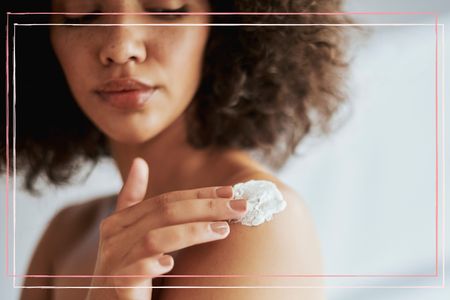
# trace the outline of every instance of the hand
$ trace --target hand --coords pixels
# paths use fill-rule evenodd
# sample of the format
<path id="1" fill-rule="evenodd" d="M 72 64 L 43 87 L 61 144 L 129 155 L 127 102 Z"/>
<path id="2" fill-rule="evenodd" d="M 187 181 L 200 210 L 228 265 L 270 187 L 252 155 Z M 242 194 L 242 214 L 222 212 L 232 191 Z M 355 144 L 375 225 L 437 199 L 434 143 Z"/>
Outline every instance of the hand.
<path id="1" fill-rule="evenodd" d="M 103 220 L 100 226 L 100 240 L 94 274 L 91 284 L 92 287 L 110 287 L 103 289 L 90 289 L 86 300 L 107 299 L 133 300 L 142 299 L 151 299 L 152 289 L 152 278 L 168 272 L 174 267 L 174 261 L 172 256 L 163 254 L 199 244 L 227 238 L 230 229 L 227 222 L 220 222 L 219 227 L 220 234 L 213 231 L 210 226 L 215 220 L 226 220 L 241 217 L 246 211 L 235 211 L 228 204 L 232 197 L 232 190 L 230 186 L 224 187 L 222 197 L 217 194 L 218 187 L 211 187 L 171 192 L 156 196 L 143 201 L 147 190 L 148 178 L 148 166 L 144 159 L 136 158 L 133 163 L 126 181 L 118 196 L 116 211 L 110 216 Z M 243 202 L 245 207 L 246 201 L 231 200 L 235 203 Z"/>

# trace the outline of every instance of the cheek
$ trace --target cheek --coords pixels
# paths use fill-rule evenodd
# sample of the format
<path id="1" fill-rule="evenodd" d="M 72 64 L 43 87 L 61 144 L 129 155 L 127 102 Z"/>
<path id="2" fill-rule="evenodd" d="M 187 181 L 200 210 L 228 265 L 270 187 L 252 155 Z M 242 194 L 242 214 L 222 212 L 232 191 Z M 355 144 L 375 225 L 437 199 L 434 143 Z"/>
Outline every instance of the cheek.
<path id="1" fill-rule="evenodd" d="M 177 83 L 176 90 L 180 93 L 189 91 L 189 94 L 193 94 L 194 90 L 198 85 L 201 75 L 203 60 L 204 50 L 208 36 L 208 27 L 181 27 L 176 31 L 172 32 L 169 37 L 160 40 L 166 41 L 165 46 L 163 50 L 165 63 L 164 64 L 170 77 L 169 81 L 172 83 Z"/>
<path id="2" fill-rule="evenodd" d="M 90 39 L 89 34 L 83 34 L 75 32 L 68 32 L 64 30 L 55 30 L 51 36 L 52 44 L 57 58 L 63 71 L 70 89 L 74 95 L 79 94 L 80 92 L 87 83 L 82 80 L 88 79 L 85 75 L 89 73 L 89 56 L 87 51 Z"/>

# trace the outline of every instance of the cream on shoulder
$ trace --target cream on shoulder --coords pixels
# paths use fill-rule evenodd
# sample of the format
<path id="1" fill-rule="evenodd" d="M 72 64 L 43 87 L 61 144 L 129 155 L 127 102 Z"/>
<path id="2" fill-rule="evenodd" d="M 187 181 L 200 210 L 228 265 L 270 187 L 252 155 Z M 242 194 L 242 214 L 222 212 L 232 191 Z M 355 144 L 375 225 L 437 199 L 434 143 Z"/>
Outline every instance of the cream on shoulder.
<path id="1" fill-rule="evenodd" d="M 247 212 L 242 218 L 231 220 L 231 223 L 240 223 L 249 226 L 256 226 L 271 220 L 274 214 L 282 211 L 286 208 L 287 204 L 278 188 L 273 182 L 265 180 L 251 180 L 244 183 L 238 183 L 233 186 L 233 199 L 247 199 Z"/>

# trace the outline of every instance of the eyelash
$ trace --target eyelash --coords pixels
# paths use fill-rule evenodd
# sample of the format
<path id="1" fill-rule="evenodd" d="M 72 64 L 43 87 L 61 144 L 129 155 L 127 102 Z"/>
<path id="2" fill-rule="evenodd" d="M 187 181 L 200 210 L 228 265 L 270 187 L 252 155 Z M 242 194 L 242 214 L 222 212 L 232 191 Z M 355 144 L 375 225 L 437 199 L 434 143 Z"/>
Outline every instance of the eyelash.
<path id="1" fill-rule="evenodd" d="M 93 21 L 101 15 L 95 15 L 89 14 L 78 17 L 69 17 L 63 16 L 64 20 L 63 24 L 84 24 L 89 23 Z M 182 7 L 172 10 L 160 8 L 152 9 L 147 9 L 146 12 L 153 13 L 184 13 L 189 11 L 187 5 L 183 5 Z M 158 15 L 159 14 L 150 16 L 164 20 L 175 20 L 184 17 L 184 15 L 180 15 L 174 14 L 175 15 L 168 14 L 164 14 Z M 101 13 L 98 10 L 91 13 Z"/>
<path id="2" fill-rule="evenodd" d="M 89 23 L 89 22 L 94 20 L 99 15 L 92 15 L 88 14 L 86 15 L 82 15 L 78 17 L 68 17 L 65 15 L 63 15 L 63 23 L 66 24 L 78 24 Z M 93 12 L 91 13 L 99 13 L 99 11 L 97 10 Z"/>
<path id="3" fill-rule="evenodd" d="M 186 4 L 177 9 L 172 10 L 162 9 L 149 9 L 145 11 L 147 12 L 155 12 L 174 13 L 185 13 L 189 11 L 187 6 Z M 168 14 L 162 15 L 164 14 L 160 15 L 153 15 L 153 17 L 164 19 L 171 19 L 169 20 L 179 19 L 185 16 L 183 15 L 175 15 Z"/>

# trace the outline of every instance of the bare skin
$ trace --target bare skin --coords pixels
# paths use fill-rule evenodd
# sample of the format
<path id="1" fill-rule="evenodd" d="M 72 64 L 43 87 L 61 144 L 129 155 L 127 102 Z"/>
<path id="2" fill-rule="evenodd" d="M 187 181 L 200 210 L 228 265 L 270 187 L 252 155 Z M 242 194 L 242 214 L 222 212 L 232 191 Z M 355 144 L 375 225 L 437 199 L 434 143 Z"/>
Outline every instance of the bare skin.
<path id="1" fill-rule="evenodd" d="M 27 274 L 81 275 L 94 274 L 98 257 L 99 228 L 108 215 L 109 211 L 115 209 L 114 214 L 138 203 L 124 201 L 120 202 L 121 198 L 114 195 L 67 208 L 54 218 L 42 240 L 36 252 Z M 54 290 L 36 289 L 24 289 L 21 299 L 86 299 L 89 289 L 58 289 Z M 289 201 L 289 195 L 292 191 L 267 173 L 262 172 L 250 166 L 241 165 L 241 170 L 229 175 L 224 187 L 253 178 L 264 178 L 274 180 L 281 189 L 291 208 L 297 204 Z M 107 283 L 89 278 L 27 278 L 24 285 L 29 286 L 45 285 L 54 286 L 89 286 L 95 282 L 95 286 L 100 286 Z M 209 208 L 204 207 L 203 212 L 210 215 L 209 220 L 224 220 L 241 214 L 232 212 L 225 206 L 226 198 L 215 198 L 221 204 L 215 206 L 216 211 L 215 216 L 211 217 L 214 212 Z M 133 299 L 160 299 L 160 289 L 155 288 L 147 291 L 149 295 L 128 298 Z M 166 253 L 173 257 L 174 264 L 185 264 L 183 260 L 183 249 Z M 156 286 L 166 286 L 165 278 L 159 277 L 146 284 Z M 105 289 L 97 296 L 113 299 L 112 289 Z M 215 187 L 199 189 L 207 196 L 214 196 Z M 189 219 L 189 214 L 183 214 L 177 217 L 184 220 Z M 211 241 L 211 237 L 203 236 L 205 242 Z M 188 204 L 188 209 L 193 210 L 192 201 Z M 232 159 L 228 159 L 228 164 L 237 163 Z M 195 200 L 201 203 L 209 198 Z M 139 171 L 145 173 L 145 167 Z M 57 247 L 48 247 L 57 243 Z M 138 274 L 130 270 L 129 274 Z M 171 269 L 165 274 L 172 274 Z M 125 286 L 132 285 L 128 281 Z M 203 216 L 204 221 L 209 219 Z M 222 217 L 217 216 L 222 212 Z M 152 218 L 148 214 L 148 219 Z M 184 193 L 193 193 L 184 191 Z"/>
<path id="2" fill-rule="evenodd" d="M 114 197 L 101 199 L 66 209 L 54 219 L 36 252 L 29 270 L 27 274 L 92 274 L 96 268 L 96 262 L 98 258 L 99 226 L 109 210 L 117 210 L 112 215 L 118 216 L 119 209 L 132 211 L 133 206 L 158 202 L 158 197 L 133 204 L 128 208 Z M 289 212 L 276 215 L 270 226 L 273 230 L 279 227 L 285 227 L 295 218 L 296 226 L 304 226 L 296 230 L 300 236 L 298 241 L 290 230 L 281 230 L 278 238 L 289 240 L 293 256 L 287 255 L 285 262 L 295 265 L 298 259 L 297 273 L 321 273 L 319 250 L 315 233 L 308 218 L 297 209 L 302 206 L 294 192 L 269 174 L 253 168 L 242 166 L 240 172 L 229 175 L 224 187 L 251 179 L 268 179 L 277 183 L 288 202 Z M 226 258 L 224 254 L 217 253 L 217 247 L 213 244 L 220 240 L 232 244 L 238 242 L 244 247 L 242 231 L 250 230 L 254 236 L 258 237 L 257 228 L 245 228 L 238 224 L 230 224 L 231 231 L 229 235 L 211 242 L 211 236 L 208 237 L 208 230 L 196 230 L 197 237 L 191 237 L 178 226 L 176 230 L 183 233 L 186 248 L 164 253 L 173 257 L 172 268 L 166 273 L 160 269 L 160 274 L 197 274 L 193 262 L 206 255 L 205 251 L 210 251 L 210 256 Z M 197 199 L 198 203 L 194 204 L 189 200 L 177 201 L 180 206 L 183 201 L 188 205 L 188 210 L 204 214 L 196 217 L 197 224 L 202 224 L 207 220 L 214 221 L 225 220 L 234 214 L 223 204 L 228 200 L 217 196 L 212 198 Z M 58 289 L 54 290 L 36 289 L 25 289 L 21 299 L 85 299 L 89 289 Z M 25 286 L 41 285 L 58 286 L 90 286 L 94 281 L 90 278 L 59 278 L 55 279 L 41 278 L 27 278 Z M 296 294 L 285 295 L 279 290 L 253 290 L 256 299 L 267 299 L 262 297 L 298 297 L 298 299 L 324 299 L 320 291 L 312 289 L 290 290 Z M 178 299 L 187 293 L 179 288 L 171 290 L 154 288 L 146 291 L 146 296 L 132 295 L 133 299 Z M 177 278 L 164 278 L 158 277 L 146 283 L 153 286 L 176 285 L 190 285 L 190 283 Z M 230 268 L 230 274 L 252 273 L 251 270 L 233 272 L 233 268 L 215 264 L 210 274 L 223 274 L 218 268 Z M 100 298 L 116 299 L 111 294 L 115 289 L 95 290 Z M 193 215 L 182 208 L 177 215 L 173 214 L 173 220 L 185 220 Z M 298 285 L 319 285 L 320 281 L 308 281 L 291 283 Z M 200 189 L 205 196 L 211 196 L 216 187 Z M 200 289 L 194 294 L 199 296 L 185 299 L 201 299 L 200 292 L 215 292 L 210 289 Z M 188 247 L 195 241 L 200 242 L 203 237 L 204 247 Z M 271 284 L 286 285 L 287 280 L 277 281 L 270 279 Z M 273 270 L 271 262 L 265 262 L 262 269 Z M 222 292 L 224 299 L 230 296 L 226 293 L 235 290 L 217 290 Z M 107 284 L 103 278 L 97 278 L 96 285 Z M 217 280 L 213 282 L 205 281 L 202 285 L 217 285 Z M 203 205 L 213 198 L 217 205 Z M 220 243 L 221 247 L 228 252 L 227 243 Z M 153 266 L 152 256 L 148 256 L 148 263 Z M 258 281 L 257 285 L 271 285 L 266 282 Z M 149 213 L 146 223 L 152 223 Z M 192 222 L 182 224 L 186 229 Z M 245 284 L 244 279 L 238 279 L 240 284 Z M 176 229 L 170 225 L 165 227 L 166 234 L 169 227 Z M 279 257 L 275 263 L 282 265 Z M 246 294 L 242 299 L 252 299 Z M 308 261 L 309 266 L 304 265 L 303 261 Z M 259 240 L 260 245 L 264 245 L 263 240 Z M 238 285 L 235 281 L 228 284 Z M 193 193 L 185 190 L 181 193 Z M 58 245 L 50 249 L 49 245 Z M 134 271 L 127 274 L 139 274 Z M 188 289 L 188 293 L 196 290 Z M 123 295 L 126 299 L 131 295 Z M 212 295 L 206 294 L 205 299 Z M 63 232 L 60 226 L 65 226 Z M 133 292 L 143 292 L 139 289 Z M 299 242 L 301 248 L 296 247 Z M 134 282 L 125 282 L 129 285 Z M 278 274 L 284 274 L 282 270 Z M 228 281 L 220 279 L 224 283 Z M 170 291 L 175 295 L 171 296 Z"/>

